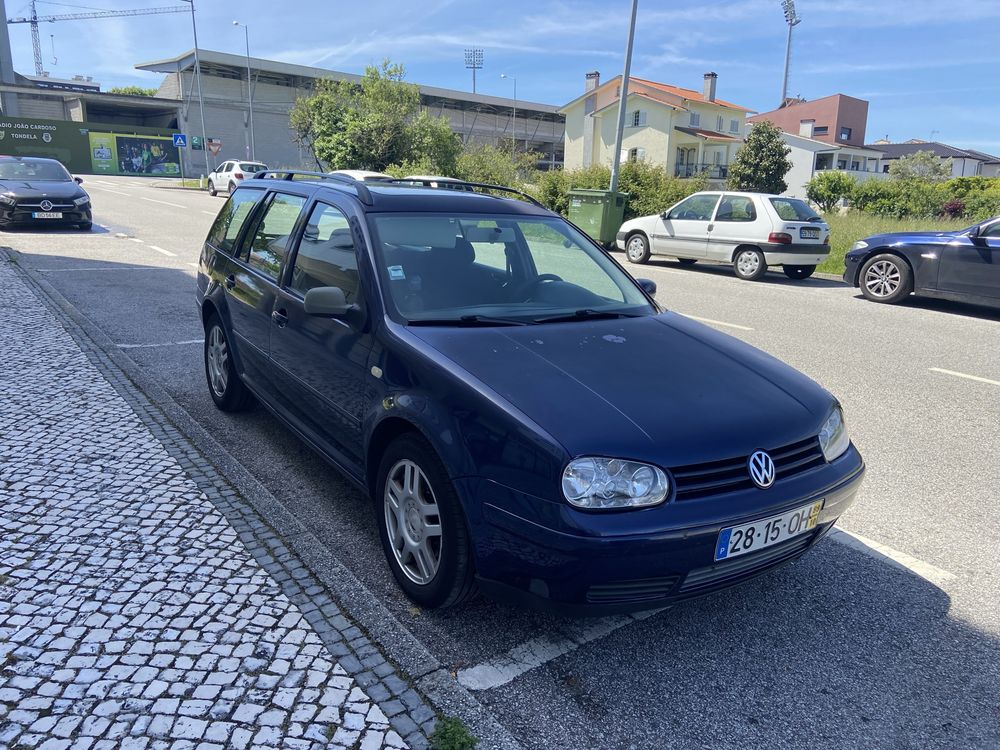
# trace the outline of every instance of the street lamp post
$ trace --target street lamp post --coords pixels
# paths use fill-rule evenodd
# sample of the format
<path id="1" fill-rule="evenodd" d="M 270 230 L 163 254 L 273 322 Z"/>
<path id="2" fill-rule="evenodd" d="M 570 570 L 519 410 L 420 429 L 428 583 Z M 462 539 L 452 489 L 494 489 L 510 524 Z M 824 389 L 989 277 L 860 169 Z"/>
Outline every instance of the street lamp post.
<path id="1" fill-rule="evenodd" d="M 206 175 L 210 174 L 212 170 L 209 165 L 209 160 L 207 138 L 204 115 L 204 107 L 202 85 L 200 62 L 195 15 L 195 9 L 194 0 L 182 0 L 190 4 L 194 45 L 195 67 L 195 73 L 198 89 L 200 120 L 202 135 L 202 144 L 205 161 Z"/>
<path id="2" fill-rule="evenodd" d="M 252 94 L 253 86 L 252 82 L 251 65 L 248 30 L 248 26 L 238 21 L 234 20 L 232 25 L 244 28 L 245 33 L 246 53 L 248 84 L 249 122 L 250 135 L 249 158 L 255 162 L 255 142 L 253 116 L 253 103 Z"/>
<path id="3" fill-rule="evenodd" d="M 501 79 L 510 79 L 513 83 L 513 100 L 512 123 L 512 134 L 511 138 L 512 148 L 512 155 L 516 152 L 516 120 L 517 98 L 517 93 L 516 89 L 517 85 L 517 78 L 506 74 L 501 74 Z"/>
<path id="4" fill-rule="evenodd" d="M 786 23 L 788 27 L 787 36 L 782 90 L 781 107 L 787 98 L 789 72 L 792 43 L 792 28 L 800 23 L 802 19 L 797 15 L 794 0 L 783 0 L 782 5 Z"/>
<path id="5" fill-rule="evenodd" d="M 615 147 L 612 157 L 612 166 L 609 190 L 613 193 L 617 191 L 621 158 L 621 150 L 623 138 L 630 76 L 638 0 L 632 0 L 629 31 L 625 51 L 625 61 L 619 95 L 619 103 Z"/>

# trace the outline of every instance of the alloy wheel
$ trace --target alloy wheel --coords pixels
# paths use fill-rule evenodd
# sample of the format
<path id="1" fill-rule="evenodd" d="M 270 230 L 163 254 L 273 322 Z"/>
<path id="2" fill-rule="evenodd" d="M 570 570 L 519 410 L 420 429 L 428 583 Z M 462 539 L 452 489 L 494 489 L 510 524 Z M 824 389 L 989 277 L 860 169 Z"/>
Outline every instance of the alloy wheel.
<path id="1" fill-rule="evenodd" d="M 419 585 L 426 585 L 433 580 L 441 563 L 442 543 L 442 528 L 439 508 L 432 488 L 422 469 L 412 460 L 404 459 L 399 461 L 390 469 L 385 486 L 384 503 L 385 522 L 390 544 L 399 567 L 409 580 Z"/>
<path id="2" fill-rule="evenodd" d="M 228 362 L 229 356 L 228 349 L 223 331 L 219 325 L 215 325 L 210 329 L 207 352 L 207 357 L 210 385 L 216 396 L 220 398 L 224 398 L 228 384 Z"/>
<path id="3" fill-rule="evenodd" d="M 882 260 L 874 263 L 866 270 L 864 282 L 866 289 L 874 296 L 882 298 L 890 296 L 899 288 L 902 278 L 899 268 L 889 260 Z"/>

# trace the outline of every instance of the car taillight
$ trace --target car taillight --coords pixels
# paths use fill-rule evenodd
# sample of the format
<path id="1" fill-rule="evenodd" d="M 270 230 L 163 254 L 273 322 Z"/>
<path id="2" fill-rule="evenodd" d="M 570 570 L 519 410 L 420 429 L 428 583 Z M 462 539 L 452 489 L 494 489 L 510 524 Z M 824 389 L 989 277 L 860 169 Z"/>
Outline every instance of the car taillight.
<path id="1" fill-rule="evenodd" d="M 234 172 L 233 177 L 237 179 L 243 179 L 244 177 L 243 173 L 241 172 Z"/>
<path id="2" fill-rule="evenodd" d="M 792 238 L 791 234 L 783 232 L 773 232 L 769 234 L 768 241 L 769 243 L 778 244 L 792 244 Z"/>

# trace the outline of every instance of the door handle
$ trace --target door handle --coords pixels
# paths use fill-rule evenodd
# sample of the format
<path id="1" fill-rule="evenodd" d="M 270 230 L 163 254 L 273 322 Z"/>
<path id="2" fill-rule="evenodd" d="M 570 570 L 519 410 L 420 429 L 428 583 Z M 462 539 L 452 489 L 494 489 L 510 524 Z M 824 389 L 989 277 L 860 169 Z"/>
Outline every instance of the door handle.
<path id="1" fill-rule="evenodd" d="M 283 309 L 272 311 L 271 317 L 274 323 L 280 328 L 282 328 L 286 326 L 288 322 L 287 312 Z"/>
<path id="2" fill-rule="evenodd" d="M 714 228 L 714 223 L 709 223 L 707 226 L 707 231 L 711 232 Z"/>
<path id="3" fill-rule="evenodd" d="M 230 290 L 236 286 L 236 280 L 234 275 L 230 274 L 231 275 L 227 276 L 224 282 L 226 288 Z"/>

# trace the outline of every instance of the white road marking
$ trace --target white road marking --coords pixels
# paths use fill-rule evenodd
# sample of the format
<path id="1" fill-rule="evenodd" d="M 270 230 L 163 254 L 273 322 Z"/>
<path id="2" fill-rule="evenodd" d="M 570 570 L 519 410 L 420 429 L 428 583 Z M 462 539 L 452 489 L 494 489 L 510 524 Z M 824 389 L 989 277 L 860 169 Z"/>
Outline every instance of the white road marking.
<path id="1" fill-rule="evenodd" d="M 170 268 L 153 266 L 152 267 L 140 266 L 110 266 L 108 267 L 82 267 L 60 268 L 40 268 L 34 269 L 40 272 L 82 272 L 105 271 L 153 270 L 158 271 L 174 270 Z"/>
<path id="2" fill-rule="evenodd" d="M 895 567 L 905 569 L 941 588 L 948 582 L 956 579 L 957 575 L 920 560 L 904 552 L 899 551 L 855 533 L 835 528 L 829 535 L 830 539 L 870 556 L 884 561 Z"/>
<path id="3" fill-rule="evenodd" d="M 188 265 L 195 268 L 200 268 L 199 263 L 192 262 L 188 262 L 187 266 Z"/>
<path id="4" fill-rule="evenodd" d="M 187 207 L 184 205 L 156 199 L 148 198 L 140 195 L 140 199 L 144 200 L 144 201 L 156 203 L 173 207 L 183 209 Z"/>
<path id="5" fill-rule="evenodd" d="M 217 216 L 217 213 L 215 212 L 206 211 L 202 210 L 202 213 L 207 215 L 214 216 L 212 217 Z"/>
<path id="6" fill-rule="evenodd" d="M 736 324 L 716 320 L 680 313 L 686 317 L 700 322 L 732 328 L 744 331 L 753 331 L 753 328 Z"/>
<path id="7" fill-rule="evenodd" d="M 125 349 L 148 348 L 154 348 L 171 346 L 190 345 L 203 343 L 204 339 L 198 339 L 196 340 L 191 340 L 171 342 L 146 344 L 117 344 L 118 348 Z"/>
<path id="8" fill-rule="evenodd" d="M 122 191 L 109 188 L 102 185 L 96 185 L 97 189 L 103 191 L 116 194 L 127 197 L 131 197 L 131 194 Z"/>
<path id="9" fill-rule="evenodd" d="M 569 627 L 551 635 L 544 635 L 530 640 L 511 649 L 505 654 L 472 667 L 460 669 L 457 674 L 457 681 L 469 690 L 480 691 L 494 688 L 508 683 L 529 671 L 577 649 L 581 646 L 604 637 L 625 626 L 645 619 L 664 610 L 658 609 L 637 614 L 608 617 Z"/>
<path id="10" fill-rule="evenodd" d="M 133 237 L 128 237 L 127 239 L 134 242 L 141 244 L 145 244 L 145 241 L 141 239 Z"/>
<path id="11" fill-rule="evenodd" d="M 950 375 L 956 377 L 967 379 L 974 381 L 997 386 L 1000 386 L 1000 381 L 990 379 L 963 373 L 940 368 L 933 367 L 928 369 L 933 372 Z"/>
<path id="12" fill-rule="evenodd" d="M 176 257 L 176 254 L 157 246 L 153 245 L 148 245 L 151 249 L 164 255 L 170 257 Z"/>

